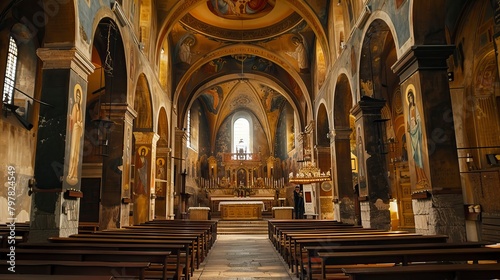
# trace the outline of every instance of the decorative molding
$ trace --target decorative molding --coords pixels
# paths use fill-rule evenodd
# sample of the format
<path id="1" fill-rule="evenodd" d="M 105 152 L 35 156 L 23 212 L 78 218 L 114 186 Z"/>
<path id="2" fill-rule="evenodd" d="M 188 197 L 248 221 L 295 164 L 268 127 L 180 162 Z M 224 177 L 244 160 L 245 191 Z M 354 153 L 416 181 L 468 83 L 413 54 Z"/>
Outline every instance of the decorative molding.
<path id="1" fill-rule="evenodd" d="M 189 14 L 187 14 L 182 18 L 180 22 L 185 28 L 212 38 L 221 40 L 242 41 L 247 42 L 251 41 L 268 40 L 274 39 L 278 36 L 287 32 L 299 25 L 303 19 L 299 14 L 294 13 L 281 21 L 273 25 L 255 29 L 245 30 L 225 29 L 214 26 L 201 21 Z"/>
<path id="2" fill-rule="evenodd" d="M 94 71 L 95 67 L 89 59 L 85 55 L 85 54 L 76 48 L 66 49 L 38 48 L 37 53 L 38 57 L 43 61 L 43 69 L 71 69 L 78 73 L 83 79 L 87 80 L 88 75 Z"/>

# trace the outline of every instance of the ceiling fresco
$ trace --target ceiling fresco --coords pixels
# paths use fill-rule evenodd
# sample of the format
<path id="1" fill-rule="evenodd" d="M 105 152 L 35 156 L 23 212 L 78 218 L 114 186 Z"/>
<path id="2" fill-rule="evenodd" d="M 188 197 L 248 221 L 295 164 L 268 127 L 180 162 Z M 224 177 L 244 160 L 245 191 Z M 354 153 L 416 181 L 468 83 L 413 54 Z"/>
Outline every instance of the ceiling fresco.
<path id="1" fill-rule="evenodd" d="M 322 85 L 329 66 L 323 62 L 320 69 L 311 69 L 312 61 L 328 62 L 329 52 L 322 42 L 326 41 L 324 29 L 327 19 L 329 1 L 319 0 L 304 1 L 290 0 L 216 0 L 199 1 L 193 0 L 181 3 L 157 3 L 159 10 L 159 25 L 162 29 L 158 31 L 160 38 L 165 34 L 165 38 L 161 45 L 168 44 L 173 64 L 173 72 L 172 98 L 178 107 L 179 122 L 184 122 L 186 113 L 193 102 L 197 101 L 202 104 L 211 130 L 215 135 L 217 127 L 236 111 L 241 110 L 251 111 L 270 135 L 274 135 L 280 114 L 286 105 L 293 109 L 298 119 L 303 127 L 312 116 L 312 83 L 313 78 Z"/>

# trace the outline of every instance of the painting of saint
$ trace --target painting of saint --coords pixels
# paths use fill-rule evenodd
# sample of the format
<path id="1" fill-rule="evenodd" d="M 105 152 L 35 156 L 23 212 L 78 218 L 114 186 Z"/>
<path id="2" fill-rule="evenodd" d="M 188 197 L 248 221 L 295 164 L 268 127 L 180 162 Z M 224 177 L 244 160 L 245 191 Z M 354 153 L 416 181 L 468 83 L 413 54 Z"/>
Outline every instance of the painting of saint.
<path id="1" fill-rule="evenodd" d="M 304 44 L 302 39 L 298 36 L 294 36 L 293 38 L 292 36 L 292 43 L 295 47 L 295 50 L 292 52 L 285 52 L 292 57 L 297 60 L 300 71 L 301 72 L 307 72 L 308 67 L 309 69 L 309 64 L 307 56 L 307 52 Z"/>
<path id="2" fill-rule="evenodd" d="M 362 189 L 366 187 L 365 177 L 366 179 L 365 169 L 364 150 L 363 139 L 361 135 L 361 127 L 357 127 L 357 147 L 358 167 L 358 171 L 359 169 L 358 176 L 359 185 Z"/>
<path id="3" fill-rule="evenodd" d="M 180 61 L 188 65 L 190 65 L 192 60 L 192 55 L 191 48 L 194 44 L 195 42 L 194 37 L 190 36 L 189 36 L 183 40 L 179 48 L 179 57 Z"/>
<path id="4" fill-rule="evenodd" d="M 422 130 L 421 119 L 419 111 L 416 106 L 414 93 L 411 89 L 407 94 L 408 110 L 407 129 L 409 133 L 409 137 L 412 154 L 412 157 L 414 161 L 416 177 L 416 183 L 418 187 L 422 187 L 424 188 L 428 186 L 428 181 L 424 169 L 423 157 L 422 146 Z"/>
<path id="5" fill-rule="evenodd" d="M 71 185 L 76 185 L 78 182 L 78 169 L 80 157 L 81 144 L 81 140 L 83 133 L 84 128 L 83 125 L 83 114 L 81 106 L 82 98 L 82 89 L 80 85 L 76 84 L 74 88 L 74 94 L 73 103 L 69 119 L 70 120 L 69 131 L 71 136 L 70 145 L 68 167 L 68 171 L 66 179 L 66 182 Z"/>
<path id="6" fill-rule="evenodd" d="M 137 172 L 138 177 L 136 181 L 135 187 L 134 189 L 135 195 L 148 194 L 148 157 L 147 159 L 148 152 L 148 148 L 144 146 L 140 146 L 137 150 L 135 165 Z"/>

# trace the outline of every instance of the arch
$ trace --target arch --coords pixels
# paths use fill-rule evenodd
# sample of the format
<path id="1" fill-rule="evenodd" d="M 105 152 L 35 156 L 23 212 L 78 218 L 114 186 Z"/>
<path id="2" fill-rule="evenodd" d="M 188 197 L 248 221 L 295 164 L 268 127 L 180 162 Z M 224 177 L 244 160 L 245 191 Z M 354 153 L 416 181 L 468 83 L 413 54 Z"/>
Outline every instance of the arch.
<path id="1" fill-rule="evenodd" d="M 169 147 L 169 134 L 168 136 L 169 131 L 168 116 L 164 107 L 160 107 L 158 111 L 157 132 L 159 136 L 159 141 L 158 139 L 157 145 L 161 145 L 167 147 Z"/>
<path id="2" fill-rule="evenodd" d="M 326 107 L 324 103 L 320 103 L 316 118 L 316 127 L 317 133 L 316 137 L 318 146 L 323 147 L 329 147 L 330 145 L 330 139 L 329 141 L 330 134 L 330 130 L 328 116 Z"/>
<path id="3" fill-rule="evenodd" d="M 173 104 L 177 104 L 179 110 L 179 115 L 184 116 L 188 107 L 186 101 L 192 100 L 195 90 L 190 91 L 186 96 L 182 95 L 186 91 L 190 81 L 190 77 L 203 65 L 217 58 L 228 55 L 246 53 L 259 56 L 269 60 L 276 64 L 281 65 L 286 72 L 296 81 L 300 90 L 300 98 L 303 98 L 306 104 L 306 108 L 311 108 L 312 103 L 309 92 L 299 73 L 294 70 L 294 67 L 285 60 L 271 52 L 261 47 L 252 45 L 238 44 L 236 45 L 223 47 L 212 52 L 206 55 L 202 58 L 194 62 L 179 82 L 173 97 Z M 305 119 L 312 119 L 312 112 L 307 110 L 300 111 L 303 124 Z M 241 78 L 241 76 L 235 76 L 235 80 Z M 179 120 L 179 126 L 181 123 L 182 117 Z M 186 102 L 182 105 L 181 101 Z M 245 74 L 246 77 L 249 74 Z"/>
<path id="4" fill-rule="evenodd" d="M 335 91 L 333 107 L 333 125 L 335 129 L 340 128 L 346 128 L 350 127 L 350 121 L 349 117 L 352 106 L 352 94 L 350 84 L 347 75 L 341 74 L 337 79 L 335 87 Z"/>
<path id="5" fill-rule="evenodd" d="M 387 57 L 388 53 L 395 50 L 395 43 L 392 31 L 385 21 L 376 18 L 365 31 L 365 37 L 364 37 L 360 53 L 359 66 L 359 96 L 366 96 L 381 99 L 387 99 L 387 76 L 389 70 L 392 74 L 391 65 L 387 65 L 383 57 Z"/>
<path id="6" fill-rule="evenodd" d="M 231 130 L 232 128 L 231 135 L 232 136 L 231 143 L 231 152 L 235 153 L 240 152 L 236 150 L 236 146 L 239 140 L 240 139 L 235 139 L 235 126 L 236 122 L 239 122 L 241 118 L 247 122 L 248 122 L 248 139 L 244 139 L 242 140 L 247 140 L 248 147 L 247 151 L 243 151 L 246 153 L 253 153 L 254 149 L 253 148 L 253 129 L 251 129 L 253 126 L 253 122 L 252 118 L 248 112 L 242 110 L 234 113 L 231 119 Z"/>
<path id="7" fill-rule="evenodd" d="M 91 56 L 98 55 L 100 58 L 101 66 L 104 67 L 106 88 L 105 89 L 105 97 L 108 102 L 117 103 L 127 103 L 128 91 L 128 86 L 127 63 L 124 45 L 119 25 L 110 18 L 103 15 L 109 15 L 110 13 L 109 9 L 101 9 L 97 12 L 103 16 L 95 25 L 93 41 L 93 50 L 97 51 L 97 53 Z M 108 34 L 112 34 L 109 38 L 110 43 L 108 51 Z M 110 61 L 112 65 L 109 64 Z"/>
<path id="8" fill-rule="evenodd" d="M 237 74 L 231 74 L 223 77 L 219 77 L 211 80 L 195 91 L 194 92 L 188 105 L 188 108 L 190 108 L 195 100 L 206 90 L 224 81 L 229 80 L 236 80 L 242 78 Z M 266 76 L 262 76 L 254 74 L 245 74 L 250 80 L 259 78 L 259 82 L 267 85 L 274 90 L 278 92 L 285 93 L 286 89 L 276 81 Z M 285 94 L 285 98 L 292 108 L 295 113 L 296 111 L 299 116 L 302 116 L 299 119 L 299 124 L 302 129 L 297 130 L 302 131 L 305 126 L 304 118 L 304 114 L 302 110 L 297 106 L 298 102 L 294 96 L 286 95 Z M 268 142 L 270 146 L 273 141 L 272 140 L 271 129 L 268 124 L 268 123 L 261 119 L 261 125 L 263 126 L 265 133 L 268 138 Z M 224 118 L 218 117 L 214 127 L 218 127 L 224 122 Z M 184 123 L 187 113 L 178 118 L 182 121 L 179 123 Z M 261 105 L 257 109 L 263 112 L 265 111 L 261 103 L 258 104 Z M 217 136 L 214 133 L 211 137 L 212 144 Z M 227 103 L 222 103 L 219 107 L 223 107 L 227 105 Z M 252 89 L 252 93 L 256 94 L 256 90 Z"/>
<path id="9" fill-rule="evenodd" d="M 283 0 L 287 5 L 293 7 L 295 12 L 297 12 L 308 24 L 315 34 L 319 41 L 322 48 L 325 53 L 325 61 L 330 61 L 330 52 L 328 46 L 328 39 L 323 28 L 323 26 L 313 9 L 304 1 L 288 0 Z M 206 2 L 206 0 L 193 0 L 191 1 L 177 2 L 172 8 L 165 21 L 160 25 L 158 39 L 155 53 L 160 53 L 161 45 L 165 38 L 170 32 L 176 23 L 180 21 L 182 17 L 189 13 L 190 9 L 201 3 Z"/>
<path id="10" fill-rule="evenodd" d="M 153 131 L 153 116 L 151 94 L 146 76 L 143 74 L 141 74 L 138 79 L 136 88 L 135 93 L 134 110 L 139 114 L 135 121 L 134 130 L 149 131 Z"/>

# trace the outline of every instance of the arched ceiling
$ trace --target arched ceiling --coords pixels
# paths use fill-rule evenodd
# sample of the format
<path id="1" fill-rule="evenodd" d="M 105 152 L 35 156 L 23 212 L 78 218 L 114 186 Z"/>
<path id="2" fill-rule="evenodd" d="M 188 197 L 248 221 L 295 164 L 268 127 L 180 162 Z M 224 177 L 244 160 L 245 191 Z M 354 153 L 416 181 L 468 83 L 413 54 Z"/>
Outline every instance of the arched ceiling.
<path id="1" fill-rule="evenodd" d="M 313 94 L 311 61 L 318 61 L 317 53 L 321 56 L 320 61 L 329 61 L 330 54 L 325 33 L 325 25 L 329 1 L 317 0 L 300 1 L 292 0 L 194 0 L 190 1 L 157 1 L 159 24 L 157 50 L 170 49 L 172 62 L 172 100 L 177 107 L 178 125 L 182 125 L 187 111 L 195 98 L 200 100 L 213 120 L 209 121 L 213 129 L 235 110 L 251 110 L 268 130 L 269 135 L 274 135 L 279 108 L 275 111 L 278 101 L 287 102 L 293 107 L 303 127 L 312 119 L 312 107 Z M 188 57 L 182 54 L 182 49 L 189 50 Z M 328 72 L 322 69 L 321 76 Z M 239 83 L 244 79 L 246 83 Z"/>

